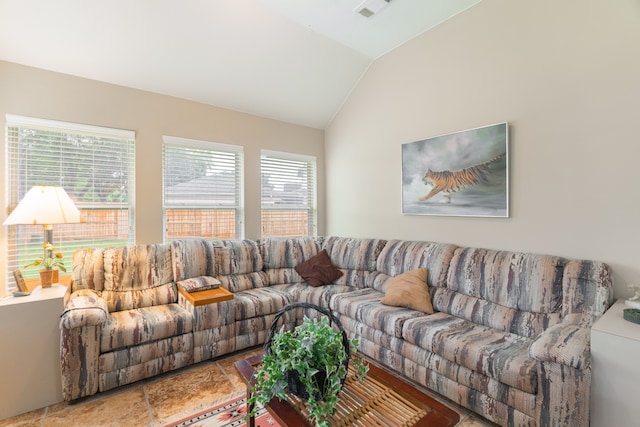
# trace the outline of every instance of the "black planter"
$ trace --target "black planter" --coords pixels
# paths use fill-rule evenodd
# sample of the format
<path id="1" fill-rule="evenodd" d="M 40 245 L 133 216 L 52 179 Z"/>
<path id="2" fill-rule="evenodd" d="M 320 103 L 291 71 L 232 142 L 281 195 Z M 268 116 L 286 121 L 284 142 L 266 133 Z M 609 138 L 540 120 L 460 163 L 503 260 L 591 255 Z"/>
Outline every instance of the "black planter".
<path id="1" fill-rule="evenodd" d="M 301 381 L 298 372 L 294 370 L 286 371 L 285 375 L 287 382 L 287 391 L 305 400 L 309 398 L 309 394 L 305 386 Z M 316 400 L 321 400 L 324 393 L 324 386 L 326 378 L 326 371 L 322 370 L 315 374 L 313 378 L 317 385 L 319 390 L 318 395 L 314 396 Z"/>

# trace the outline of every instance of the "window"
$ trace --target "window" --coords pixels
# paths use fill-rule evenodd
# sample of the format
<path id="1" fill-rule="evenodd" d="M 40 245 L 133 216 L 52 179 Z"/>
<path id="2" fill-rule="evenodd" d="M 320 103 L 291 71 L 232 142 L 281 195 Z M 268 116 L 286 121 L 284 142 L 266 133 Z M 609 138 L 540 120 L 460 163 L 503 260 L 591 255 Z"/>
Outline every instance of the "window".
<path id="1" fill-rule="evenodd" d="M 236 239 L 242 238 L 243 207 L 242 202 L 242 147 L 238 146 L 164 136 L 163 141 L 163 202 L 165 229 L 165 242 L 181 238 Z"/>
<path id="2" fill-rule="evenodd" d="M 97 248 L 129 244 L 134 243 L 134 132 L 86 125 L 7 115 L 6 139 L 7 143 L 7 190 L 8 212 L 14 209 L 30 188 L 35 185 L 62 186 L 81 212 L 82 224 L 54 224 L 53 243 L 59 251 L 63 252 L 65 265 L 70 273 L 72 252 L 83 247 Z M 15 268 L 21 268 L 43 254 L 43 229 L 41 225 L 15 225 L 7 227 L 7 282 L 10 288 L 16 285 L 12 273 Z M 38 268 L 23 270 L 24 278 L 37 277 Z"/>
<path id="3" fill-rule="evenodd" d="M 313 236 L 317 235 L 316 214 L 316 162 L 314 157 L 262 150 L 261 159 L 261 231 L 262 237 L 296 237 Z"/>

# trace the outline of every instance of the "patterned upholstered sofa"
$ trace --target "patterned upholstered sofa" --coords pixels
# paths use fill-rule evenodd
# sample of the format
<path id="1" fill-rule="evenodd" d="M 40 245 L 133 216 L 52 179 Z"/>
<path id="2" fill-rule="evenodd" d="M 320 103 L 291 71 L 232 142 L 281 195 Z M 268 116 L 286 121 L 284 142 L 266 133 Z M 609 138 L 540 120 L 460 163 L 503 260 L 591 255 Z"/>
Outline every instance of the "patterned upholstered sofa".
<path id="1" fill-rule="evenodd" d="M 73 400 L 177 368 L 264 343 L 276 312 L 290 302 L 304 301 L 331 308 L 348 333 L 360 339 L 360 351 L 396 372 L 439 393 L 497 423 L 510 426 L 589 425 L 590 377 L 590 326 L 611 304 L 613 279 L 606 263 L 541 255 L 463 247 L 443 243 L 328 237 L 320 238 L 229 241 L 181 240 L 166 244 L 79 251 L 73 257 L 73 280 L 61 322 L 61 365 L 65 400 Z M 427 280 L 435 313 L 430 315 L 410 309 L 381 304 L 390 278 L 423 266 L 428 269 Z M 197 281 L 212 275 L 235 296 L 230 301 L 194 307 L 176 289 L 183 280 Z M 307 285 L 294 268 L 325 248 L 333 265 L 344 273 L 337 281 L 319 288 Z M 285 315 L 284 323 L 293 324 L 314 312 Z"/>

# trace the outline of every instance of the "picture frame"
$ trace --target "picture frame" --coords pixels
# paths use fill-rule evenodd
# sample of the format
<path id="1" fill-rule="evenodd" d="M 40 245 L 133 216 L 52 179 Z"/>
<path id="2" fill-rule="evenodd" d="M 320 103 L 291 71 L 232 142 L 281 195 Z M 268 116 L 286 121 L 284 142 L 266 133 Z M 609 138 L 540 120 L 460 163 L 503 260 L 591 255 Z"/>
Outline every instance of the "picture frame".
<path id="1" fill-rule="evenodd" d="M 20 270 L 18 269 L 17 269 L 13 271 L 13 274 L 16 284 L 17 287 L 20 292 L 27 293 L 29 292 L 29 289 L 28 289 L 24 278 Z"/>
<path id="2" fill-rule="evenodd" d="M 402 144 L 402 213 L 408 215 L 430 215 L 486 217 L 509 217 L 509 190 L 508 123 L 504 122 Z"/>

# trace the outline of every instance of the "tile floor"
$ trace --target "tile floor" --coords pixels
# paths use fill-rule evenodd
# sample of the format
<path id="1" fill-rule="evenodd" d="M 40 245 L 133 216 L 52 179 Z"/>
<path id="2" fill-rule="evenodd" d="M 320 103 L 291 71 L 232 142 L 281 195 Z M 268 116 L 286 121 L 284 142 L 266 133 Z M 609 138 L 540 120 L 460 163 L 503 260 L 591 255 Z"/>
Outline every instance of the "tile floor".
<path id="1" fill-rule="evenodd" d="M 244 394 L 246 390 L 245 384 L 236 371 L 233 363 L 263 349 L 257 348 L 212 361 L 203 362 L 199 364 L 92 396 L 73 404 L 63 402 L 0 421 L 0 427 L 88 427 L 119 427 L 140 426 L 157 427 L 185 417 L 197 411 L 214 405 L 230 397 Z M 461 414 L 458 427 L 487 427 L 495 425 L 444 399 L 433 395 Z"/>

